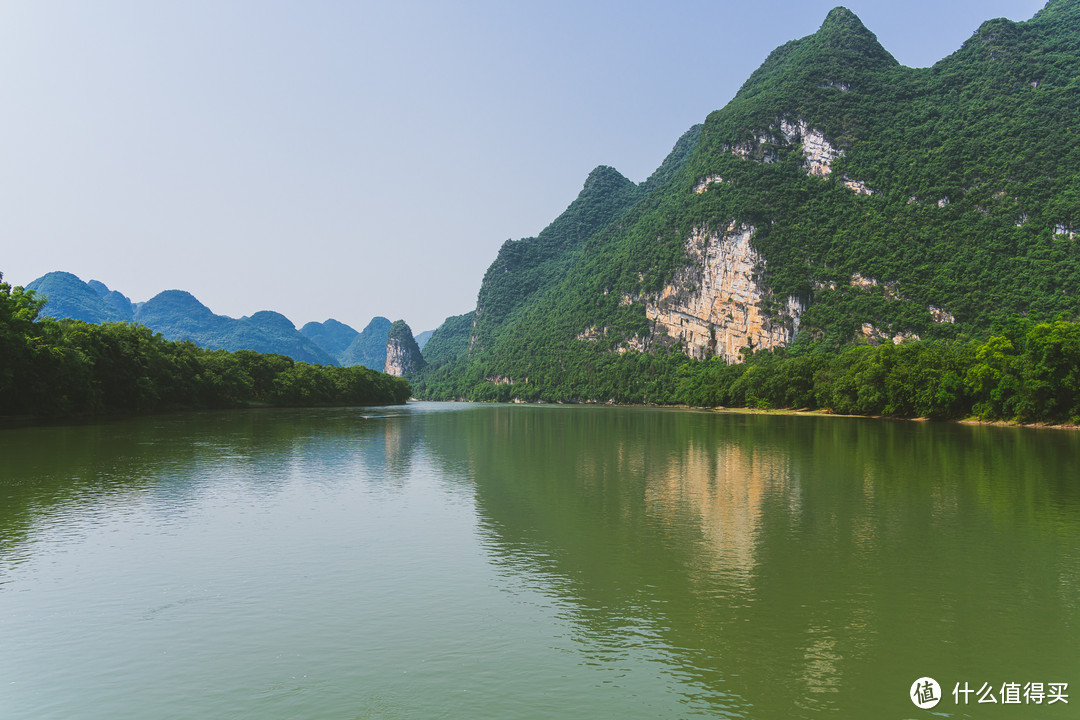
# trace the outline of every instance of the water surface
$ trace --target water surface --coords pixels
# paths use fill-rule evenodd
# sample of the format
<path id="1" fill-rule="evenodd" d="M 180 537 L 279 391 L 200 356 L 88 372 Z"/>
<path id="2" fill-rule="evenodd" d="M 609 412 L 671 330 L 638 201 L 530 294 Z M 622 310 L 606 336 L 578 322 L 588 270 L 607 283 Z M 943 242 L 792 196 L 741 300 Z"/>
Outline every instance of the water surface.
<path id="1" fill-rule="evenodd" d="M 907 699 L 911 682 L 924 675 L 938 679 L 947 697 L 932 712 L 939 717 L 1071 718 L 1080 696 L 1080 433 L 850 419 L 737 415 L 640 408 L 480 406 L 418 403 L 402 408 L 249 411 L 135 418 L 98 424 L 0 429 L 0 718 L 887 718 L 932 717 Z M 963 683 L 1066 682 L 1078 696 L 1067 705 L 957 705 L 950 690 Z"/>

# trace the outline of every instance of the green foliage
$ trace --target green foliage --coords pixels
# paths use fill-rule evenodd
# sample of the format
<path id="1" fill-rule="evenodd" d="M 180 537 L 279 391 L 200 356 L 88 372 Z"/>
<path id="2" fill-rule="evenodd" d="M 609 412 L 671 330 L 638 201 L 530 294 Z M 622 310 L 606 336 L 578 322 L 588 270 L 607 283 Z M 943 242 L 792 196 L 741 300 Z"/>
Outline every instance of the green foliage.
<path id="1" fill-rule="evenodd" d="M 973 398 L 975 412 L 984 418 L 1028 421 L 1080 422 L 1080 324 L 1057 320 L 1051 324 L 1015 323 L 1004 335 L 992 337 L 975 348 L 975 361 L 965 375 L 966 388 Z"/>
<path id="2" fill-rule="evenodd" d="M 385 364 L 388 333 L 392 324 L 386 317 L 377 316 L 353 339 L 348 346 L 338 357 L 340 364 L 345 366 L 358 365 L 381 371 Z"/>
<path id="3" fill-rule="evenodd" d="M 249 317 L 237 319 L 215 314 L 188 292 L 177 290 L 169 290 L 158 294 L 142 305 L 136 313 L 134 320 L 162 334 L 167 340 L 188 340 L 202 347 L 213 349 L 237 350 L 246 349 L 266 353 L 281 353 L 300 361 L 328 365 L 335 364 L 336 360 L 297 330 L 289 320 L 279 313 L 267 311 L 258 312 Z"/>
<path id="4" fill-rule="evenodd" d="M 16 406 L 28 390 L 20 381 L 31 373 L 36 357 L 43 352 L 41 327 L 35 321 L 46 301 L 31 291 L 18 286 L 13 288 L 3 280 L 0 272 L 0 409 Z"/>
<path id="5" fill-rule="evenodd" d="M 297 360 L 319 364 L 335 364 L 335 358 L 296 329 L 289 320 L 279 313 L 264 311 L 239 319 L 217 315 L 187 292 L 176 290 L 164 291 L 140 306 L 136 311 L 128 298 L 97 281 L 84 282 L 70 273 L 51 272 L 27 285 L 48 300 L 41 314 L 59 319 L 68 318 L 94 323 L 113 322 L 137 322 L 161 333 L 169 340 L 189 340 L 205 348 L 231 350 L 248 349 L 260 352 L 285 354 Z"/>
<path id="6" fill-rule="evenodd" d="M 535 238 L 506 241 L 485 274 L 478 297 L 474 329 L 475 347 L 487 348 L 495 336 L 529 302 L 548 290 L 563 277 L 574 261 L 578 251 L 589 237 L 621 215 L 641 198 L 642 190 L 611 167 L 599 166 L 590 173 L 581 192 L 568 208 Z"/>
<path id="7" fill-rule="evenodd" d="M 902 68 L 853 14 L 841 7 L 829 14 L 818 33 L 777 48 L 725 108 L 713 113 L 634 203 L 612 203 L 610 219 L 570 246 L 529 241 L 506 245 L 484 279 L 469 354 L 431 370 L 417 382 L 420 396 L 572 401 L 674 402 L 786 407 L 823 407 L 845 412 L 954 418 L 969 412 L 1012 419 L 1068 419 L 1073 399 L 1053 380 L 1040 392 L 1041 377 L 1060 377 L 1070 346 L 1050 331 L 1052 349 L 1022 372 L 1010 370 L 1011 353 L 1031 360 L 1027 330 L 1008 336 L 1012 351 L 996 345 L 979 361 L 977 340 L 995 336 L 1016 317 L 1036 324 L 1080 317 L 1080 15 L 1077 0 L 1054 0 L 1030 22 L 988 21 L 954 54 L 928 69 Z M 751 242 L 762 259 L 758 280 L 776 301 L 793 295 L 807 307 L 788 353 L 756 355 L 744 365 L 688 361 L 676 341 L 655 335 L 644 309 L 687 263 L 686 240 L 696 228 L 721 233 L 733 223 L 755 227 Z M 824 178 L 808 173 L 801 137 L 790 129 L 801 126 L 823 134 L 838 153 Z M 852 348 L 866 323 L 887 334 L 918 334 L 925 343 Z M 657 352 L 643 360 L 625 349 L 644 340 Z M 704 192 L 694 192 L 702 177 L 723 177 Z M 861 182 L 872 194 L 856 194 L 848 182 Z M 859 286 L 855 273 L 880 282 Z M 634 368 L 651 376 L 632 378 Z"/>
<path id="8" fill-rule="evenodd" d="M 340 359 L 341 354 L 346 350 L 359 333 L 352 327 L 333 319 L 328 319 L 324 323 L 312 322 L 307 323 L 299 330 L 302 334 L 333 357 Z"/>
<path id="9" fill-rule="evenodd" d="M 427 364 L 433 368 L 441 366 L 453 361 L 465 358 L 468 352 L 470 335 L 474 317 L 474 313 L 470 312 L 461 315 L 448 317 L 434 332 L 422 349 L 422 354 Z"/>
<path id="10" fill-rule="evenodd" d="M 512 367 L 513 375 L 501 375 L 502 367 L 471 363 L 463 379 L 444 367 L 419 379 L 415 392 L 420 397 L 485 401 L 669 404 L 716 407 L 799 408 L 847 414 L 940 419 L 956 419 L 974 415 L 983 419 L 1028 422 L 1080 423 L 1080 324 L 1060 320 L 1050 323 L 1015 322 L 1006 336 L 995 336 L 983 342 L 937 340 L 852 346 L 840 352 L 780 350 L 751 353 L 742 364 L 725 364 L 722 359 L 693 360 L 678 351 L 610 353 L 591 341 L 576 341 L 572 352 L 558 355 L 539 353 Z"/>
<path id="11" fill-rule="evenodd" d="M 121 294 L 110 290 L 103 284 L 97 281 L 85 283 L 73 274 L 65 272 L 50 272 L 28 284 L 27 289 L 32 290 L 47 300 L 41 315 L 57 318 L 69 318 L 98 323 L 114 321 L 132 321 L 135 315 L 130 300 Z"/>
<path id="12" fill-rule="evenodd" d="M 46 416 L 116 411 L 143 411 L 168 409 L 241 407 L 253 404 L 276 405 L 360 405 L 404 403 L 412 392 L 407 382 L 361 367 L 313 366 L 282 355 L 203 349 L 190 342 L 173 342 L 143 326 L 129 323 L 93 324 L 75 320 L 36 319 L 44 301 L 34 293 L 0 282 L 0 414 Z"/>

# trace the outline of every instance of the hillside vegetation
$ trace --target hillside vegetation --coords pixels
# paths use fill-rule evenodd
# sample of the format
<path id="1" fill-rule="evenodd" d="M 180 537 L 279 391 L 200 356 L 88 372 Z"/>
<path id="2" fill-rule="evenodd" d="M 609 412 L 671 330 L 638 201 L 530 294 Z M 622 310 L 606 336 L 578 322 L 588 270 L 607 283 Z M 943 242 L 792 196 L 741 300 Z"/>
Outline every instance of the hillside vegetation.
<path id="1" fill-rule="evenodd" d="M 309 322 L 299 331 L 288 318 L 278 312 L 260 311 L 246 317 L 236 318 L 216 314 L 188 291 L 166 290 L 143 303 L 132 303 L 127 297 L 96 280 L 85 282 L 71 273 L 54 271 L 34 280 L 25 287 L 45 302 L 40 315 L 60 319 L 82 320 L 89 323 L 136 322 L 162 334 L 167 340 L 188 341 L 206 349 L 251 350 L 261 353 L 282 354 L 298 361 L 322 365 L 360 365 L 381 371 L 385 360 L 387 336 L 391 323 L 386 318 L 375 317 L 362 332 L 331 318 L 321 323 Z"/>
<path id="2" fill-rule="evenodd" d="M 560 244 L 540 237 L 505 244 L 480 289 L 468 352 L 431 369 L 414 384 L 423 397 L 824 407 L 839 411 L 953 417 L 973 412 L 989 417 L 1067 419 L 1076 415 L 1064 365 L 1076 340 L 1073 321 L 1080 317 L 1080 41 L 1080 1 L 1054 0 L 1029 21 L 987 20 L 958 51 L 927 69 L 900 66 L 855 15 L 842 7 L 831 11 L 817 33 L 777 48 L 726 107 L 710 114 L 700 131 L 687 134 L 665 164 L 663 177 L 647 187 L 620 182 L 610 169 L 595 170 L 575 204 L 603 205 L 589 236 Z M 750 233 L 749 268 L 739 279 L 756 291 L 746 302 L 688 282 L 688 268 L 711 252 L 717 267 L 729 260 L 714 250 L 740 231 Z M 717 293 L 702 305 L 732 307 L 727 316 L 692 317 L 715 336 L 704 339 L 678 327 L 673 298 L 698 297 L 708 289 Z M 740 312 L 761 314 L 771 345 L 748 342 L 726 363 L 718 350 Z"/>
<path id="3" fill-rule="evenodd" d="M 376 405 L 405 403 L 411 392 L 407 382 L 366 368 L 317 366 L 275 354 L 203 349 L 190 342 L 174 342 L 138 324 L 113 322 L 94 324 L 78 320 L 37 317 L 45 300 L 30 291 L 0 281 L 0 415 L 51 416 L 118 411 L 241 407 L 251 405 Z"/>

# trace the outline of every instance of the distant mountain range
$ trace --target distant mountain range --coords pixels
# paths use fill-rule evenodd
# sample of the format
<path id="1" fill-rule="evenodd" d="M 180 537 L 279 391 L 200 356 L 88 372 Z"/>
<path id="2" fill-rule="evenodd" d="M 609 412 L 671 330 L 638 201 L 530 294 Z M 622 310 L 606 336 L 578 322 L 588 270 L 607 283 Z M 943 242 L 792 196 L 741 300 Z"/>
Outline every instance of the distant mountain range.
<path id="1" fill-rule="evenodd" d="M 71 272 L 49 272 L 25 286 L 49 299 L 41 314 L 56 318 L 70 318 L 92 323 L 117 322 L 135 322 L 146 326 L 170 340 L 188 340 L 204 348 L 234 351 L 242 349 L 286 355 L 298 361 L 324 365 L 362 365 L 379 371 L 383 370 L 391 321 L 383 317 L 374 317 L 362 332 L 331 318 L 322 323 L 308 322 L 299 331 L 285 315 L 271 311 L 261 311 L 239 319 L 215 314 L 191 294 L 181 290 L 167 290 L 142 303 L 134 303 L 125 295 L 96 280 L 85 282 Z M 421 348 L 433 331 L 429 331 L 416 337 Z"/>

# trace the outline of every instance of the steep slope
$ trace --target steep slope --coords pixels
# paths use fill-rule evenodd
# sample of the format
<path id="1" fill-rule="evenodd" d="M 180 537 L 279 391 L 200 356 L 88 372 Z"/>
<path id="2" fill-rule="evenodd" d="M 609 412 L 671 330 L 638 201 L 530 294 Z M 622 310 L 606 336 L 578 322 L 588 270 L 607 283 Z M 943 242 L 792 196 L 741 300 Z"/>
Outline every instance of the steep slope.
<path id="1" fill-rule="evenodd" d="M 849 343 L 981 335 L 1019 315 L 1038 320 L 1080 313 L 1080 249 L 1075 236 L 1080 219 L 1080 18 L 1077 0 L 1055 0 L 1030 21 L 989 20 L 959 51 L 928 70 L 901 67 L 850 10 L 832 10 L 817 33 L 776 49 L 724 109 L 711 113 L 692 152 L 656 188 L 563 259 L 562 278 L 516 303 L 497 333 L 481 334 L 481 316 L 498 314 L 489 288 L 481 290 L 473 347 L 466 358 L 429 376 L 431 394 L 560 399 L 648 399 L 648 384 L 668 382 L 672 354 L 737 363 L 747 352 L 793 346 L 837 349 Z"/>
<path id="2" fill-rule="evenodd" d="M 434 334 L 435 330 L 426 330 L 428 331 L 423 331 L 415 335 L 415 340 L 422 353 L 426 344 Z"/>
<path id="3" fill-rule="evenodd" d="M 483 278 L 473 318 L 470 345 L 475 351 L 482 351 L 520 311 L 560 281 L 576 261 L 576 256 L 588 238 L 617 219 L 670 178 L 684 163 L 698 140 L 702 126 L 694 126 L 683 135 L 660 167 L 642 185 L 636 185 L 611 167 L 599 166 L 589 174 L 580 193 L 564 212 L 535 237 L 506 241 Z"/>
<path id="4" fill-rule="evenodd" d="M 408 325 L 402 319 L 394 322 L 388 332 L 386 351 L 386 358 L 382 372 L 397 377 L 409 377 L 423 369 L 425 363 L 419 348 Z"/>
<path id="5" fill-rule="evenodd" d="M 588 237 L 623 213 L 642 197 L 639 187 L 611 167 L 599 166 L 589 174 L 579 195 L 564 212 L 536 237 L 506 241 L 485 274 L 478 297 L 472 341 L 473 346 L 484 347 L 517 311 L 560 279 L 571 264 L 575 252 Z"/>
<path id="6" fill-rule="evenodd" d="M 474 313 L 470 312 L 461 315 L 448 317 L 433 333 L 428 342 L 421 347 L 426 364 L 433 367 L 438 367 L 466 357 L 468 353 L 470 336 L 474 317 Z"/>
<path id="7" fill-rule="evenodd" d="M 377 316 L 357 335 L 339 357 L 340 364 L 348 366 L 353 365 L 361 365 L 381 372 L 385 364 L 387 340 L 392 323 L 385 317 Z"/>

